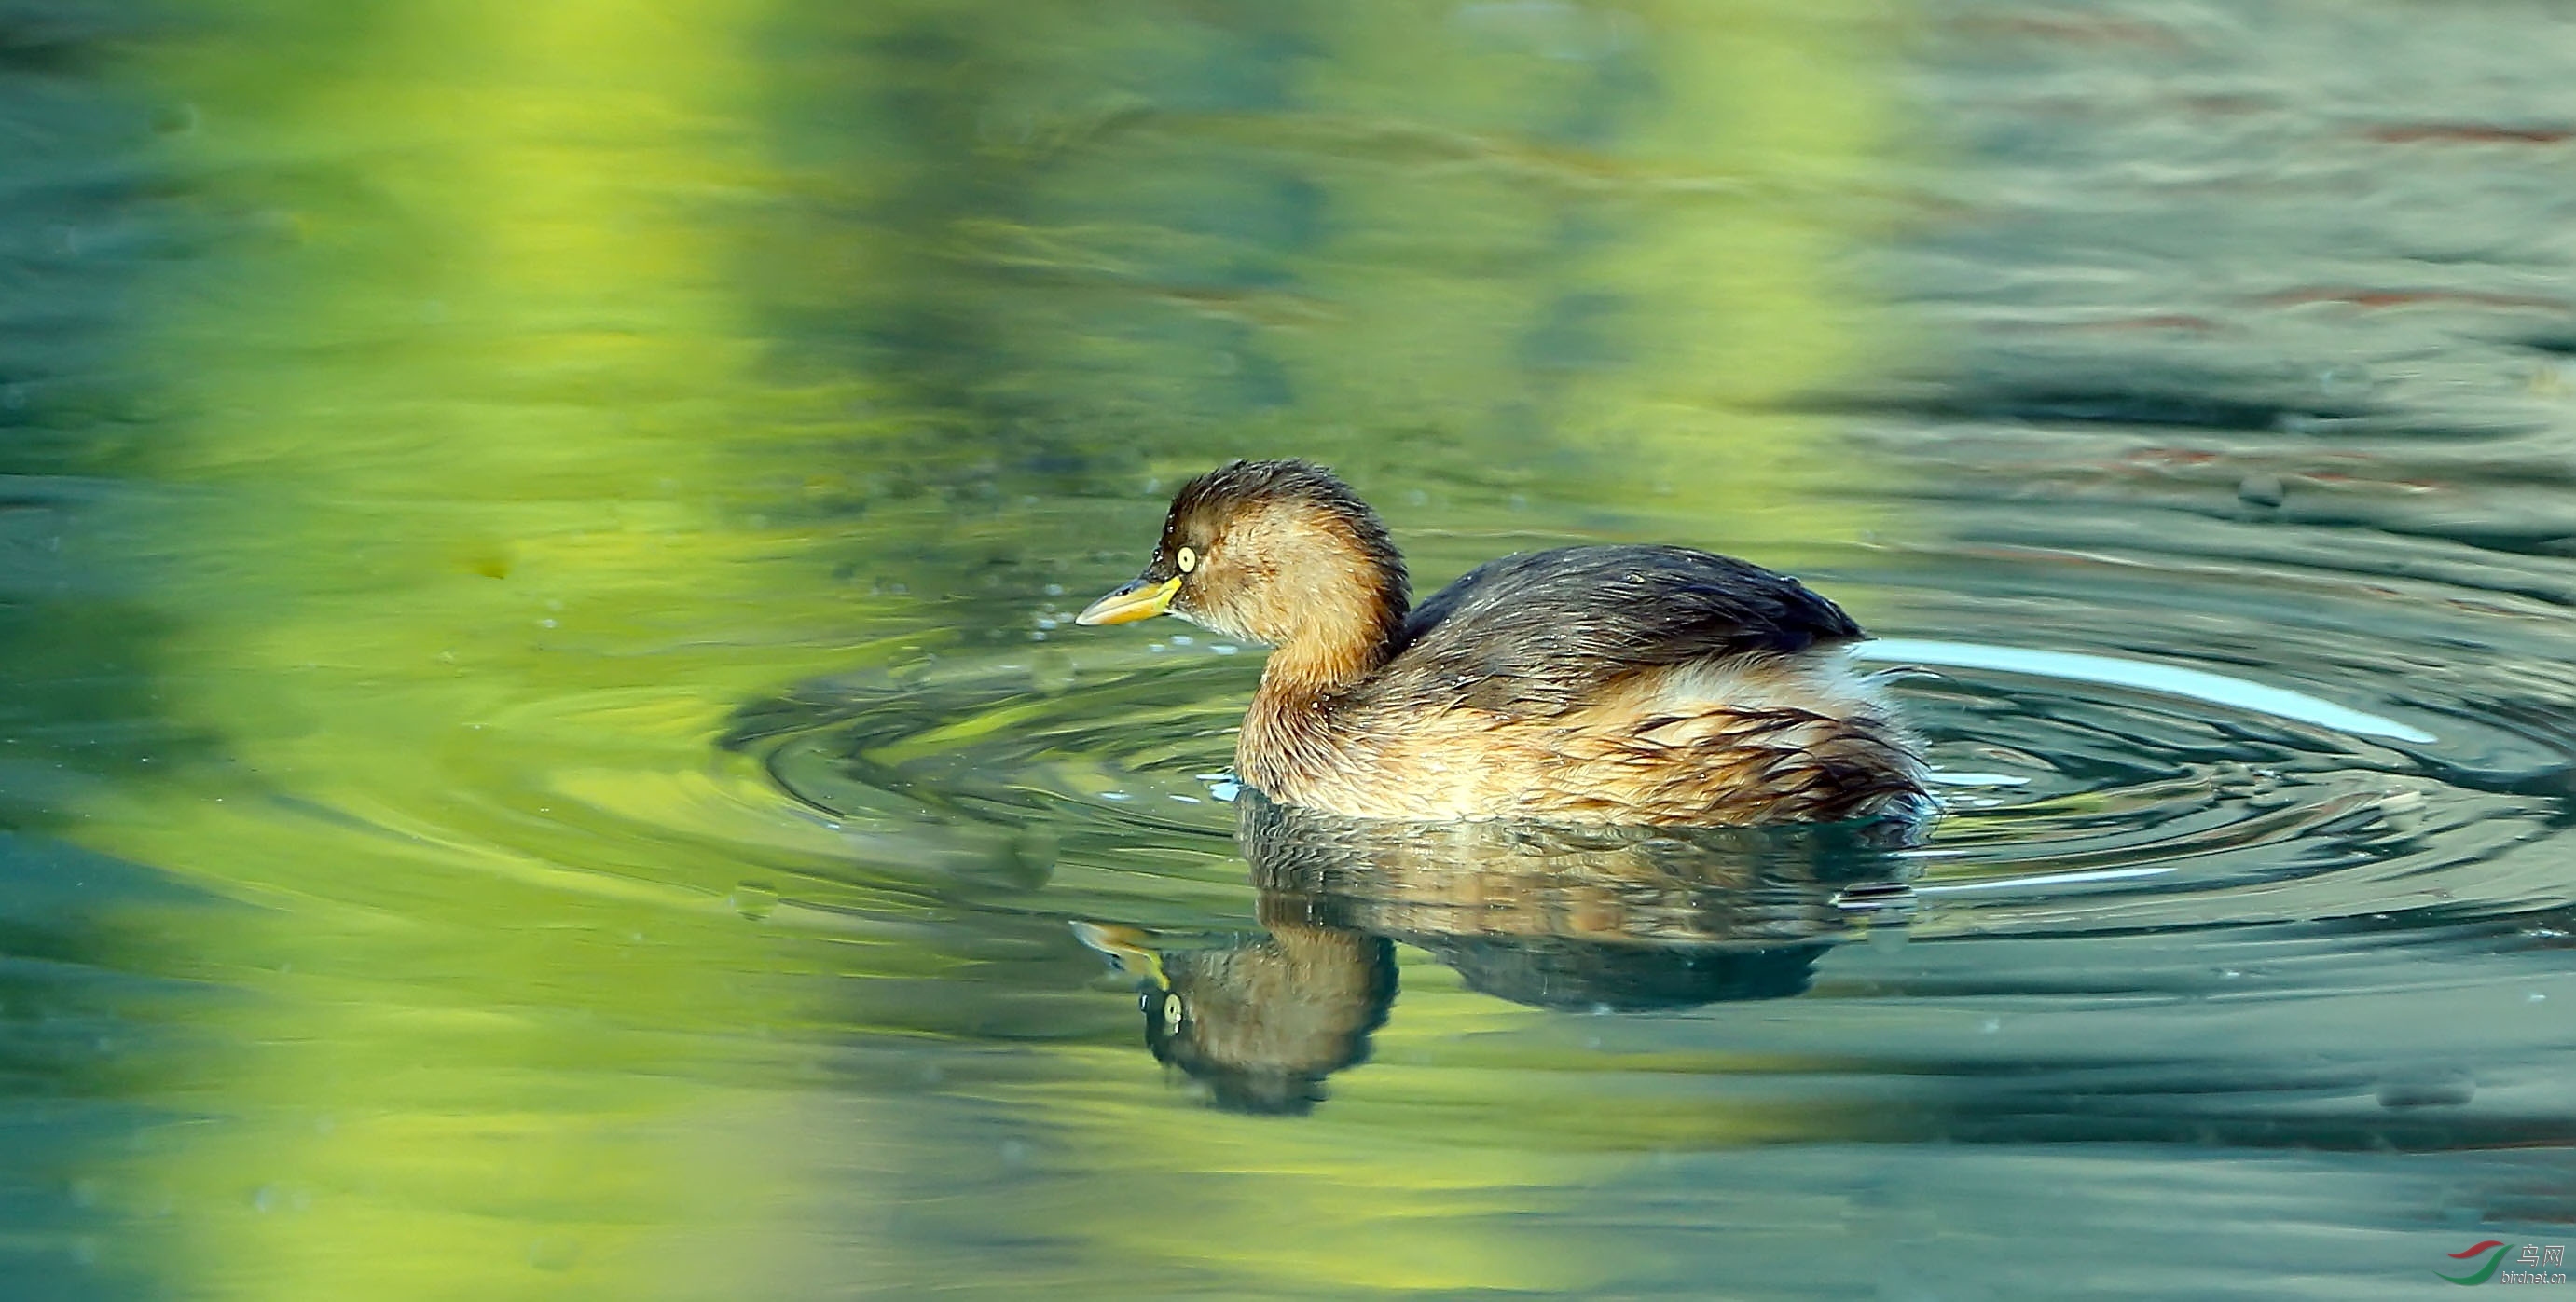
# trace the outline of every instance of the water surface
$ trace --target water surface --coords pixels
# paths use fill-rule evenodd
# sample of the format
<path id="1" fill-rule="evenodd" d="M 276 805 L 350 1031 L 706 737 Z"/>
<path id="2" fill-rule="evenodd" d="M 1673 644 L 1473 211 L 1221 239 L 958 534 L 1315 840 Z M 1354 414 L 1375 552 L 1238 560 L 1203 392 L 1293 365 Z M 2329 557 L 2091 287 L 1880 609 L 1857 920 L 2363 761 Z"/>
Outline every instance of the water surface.
<path id="1" fill-rule="evenodd" d="M 276 4 L 221 13 L 38 2 L 0 17 L 0 1278 L 35 1298 L 1096 1296 L 2417 1297 L 2474 1242 L 2561 1243 L 2576 1233 L 2574 494 L 2575 19 L 2544 4 L 1286 4 Z M 1260 655 L 1175 624 L 1076 630 L 1070 612 L 1135 569 L 1179 480 L 1226 457 L 1296 454 L 1335 464 L 1386 514 L 1426 589 L 1499 552 L 1572 541 L 1683 541 L 1793 570 L 1851 607 L 1933 752 L 1947 813 L 1924 833 L 1386 833 L 1266 810 L 1224 771 Z"/>

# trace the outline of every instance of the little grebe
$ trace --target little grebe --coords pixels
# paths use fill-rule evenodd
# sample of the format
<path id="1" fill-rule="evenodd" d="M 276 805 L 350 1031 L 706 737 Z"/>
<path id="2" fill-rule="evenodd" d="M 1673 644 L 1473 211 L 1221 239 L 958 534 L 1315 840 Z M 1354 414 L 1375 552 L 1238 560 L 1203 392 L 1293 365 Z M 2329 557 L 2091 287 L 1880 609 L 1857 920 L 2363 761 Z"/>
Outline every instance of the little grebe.
<path id="1" fill-rule="evenodd" d="M 1789 578 L 1735 559 L 1671 546 L 1590 546 L 1514 555 L 1482 565 L 1410 610 L 1407 569 L 1378 517 L 1336 476 L 1304 461 L 1238 461 L 1191 480 L 1175 497 L 1152 561 L 1137 579 L 1092 603 L 1077 622 L 1100 626 L 1173 613 L 1225 636 L 1274 646 L 1237 742 L 1238 775 L 1272 798 L 1355 817 L 1432 821 L 1495 816 L 1596 823 L 1735 824 L 1838 820 L 1916 811 L 1927 804 L 1915 743 L 1870 681 L 1849 671 L 1842 649 L 1865 635 L 1841 609 Z"/>

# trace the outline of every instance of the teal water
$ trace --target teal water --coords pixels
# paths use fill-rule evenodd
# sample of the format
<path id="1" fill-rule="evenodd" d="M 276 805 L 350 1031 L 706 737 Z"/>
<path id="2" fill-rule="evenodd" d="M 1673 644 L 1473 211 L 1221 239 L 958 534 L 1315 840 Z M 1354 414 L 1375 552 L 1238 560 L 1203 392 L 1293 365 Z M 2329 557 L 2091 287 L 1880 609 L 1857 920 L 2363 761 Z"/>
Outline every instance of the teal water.
<path id="1" fill-rule="evenodd" d="M 2545 4 L 1228 4 L 266 3 L 205 11 L 37 0 L 0 16 L 0 1296 L 34 1298 L 1114 1296 L 2419 1297 L 2481 1240 L 2549 1246 L 2576 1236 L 2576 840 L 2576 466 L 2575 17 Z M 1937 764 L 1945 816 L 1915 837 L 1846 829 L 1685 833 L 1371 829 L 1266 806 L 1225 772 L 1261 654 L 1174 623 L 1080 630 L 1070 613 L 1136 569 L 1173 487 L 1228 457 L 1327 460 L 1381 508 L 1426 588 L 1500 552 L 1573 541 L 1682 541 L 1795 571 L 1854 610 Z"/>

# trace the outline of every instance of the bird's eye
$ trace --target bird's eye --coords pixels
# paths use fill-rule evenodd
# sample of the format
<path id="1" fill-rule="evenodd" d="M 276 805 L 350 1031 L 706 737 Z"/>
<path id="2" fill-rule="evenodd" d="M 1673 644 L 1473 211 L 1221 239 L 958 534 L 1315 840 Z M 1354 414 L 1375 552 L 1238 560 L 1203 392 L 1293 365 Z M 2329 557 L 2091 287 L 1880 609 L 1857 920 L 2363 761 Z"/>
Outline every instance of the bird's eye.
<path id="1" fill-rule="evenodd" d="M 1184 574 L 1192 573 L 1197 566 L 1198 555 L 1190 546 L 1184 546 L 1178 549 L 1175 559 L 1177 568 Z"/>
<path id="2" fill-rule="evenodd" d="M 1184 1008 L 1180 997 L 1174 995 L 1167 998 L 1163 1008 L 1163 1022 L 1166 1035 L 1176 1035 L 1181 1028 L 1184 1018 Z"/>

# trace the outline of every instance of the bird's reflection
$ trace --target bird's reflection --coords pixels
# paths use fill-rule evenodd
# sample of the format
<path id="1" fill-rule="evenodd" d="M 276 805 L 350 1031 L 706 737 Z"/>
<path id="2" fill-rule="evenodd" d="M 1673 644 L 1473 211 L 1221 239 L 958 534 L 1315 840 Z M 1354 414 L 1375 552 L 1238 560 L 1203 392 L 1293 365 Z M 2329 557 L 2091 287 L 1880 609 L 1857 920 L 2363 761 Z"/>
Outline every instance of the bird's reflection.
<path id="1" fill-rule="evenodd" d="M 1270 802 L 1247 790 L 1239 801 L 1238 843 L 1250 866 L 1263 936 L 1216 948 L 1166 948 L 1133 927 L 1077 922 L 1081 939 L 1138 980 L 1148 1049 L 1206 1086 L 1216 1106 L 1245 1111 L 1305 1113 L 1324 1097 L 1324 1077 L 1364 1060 L 1396 994 L 1395 941 L 1419 947 L 1458 972 L 1472 990 L 1552 1010 L 1645 1011 L 1798 995 L 1808 987 L 1815 961 L 1863 916 L 1900 914 L 1911 901 L 1892 854 L 1911 832 L 1897 825 L 1734 829 L 1577 828 L 1488 822 L 1423 826 L 1358 820 Z"/>

